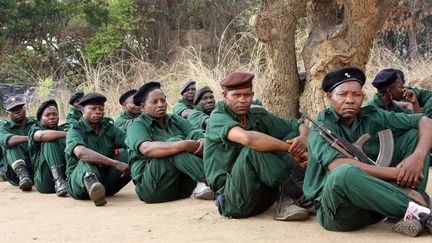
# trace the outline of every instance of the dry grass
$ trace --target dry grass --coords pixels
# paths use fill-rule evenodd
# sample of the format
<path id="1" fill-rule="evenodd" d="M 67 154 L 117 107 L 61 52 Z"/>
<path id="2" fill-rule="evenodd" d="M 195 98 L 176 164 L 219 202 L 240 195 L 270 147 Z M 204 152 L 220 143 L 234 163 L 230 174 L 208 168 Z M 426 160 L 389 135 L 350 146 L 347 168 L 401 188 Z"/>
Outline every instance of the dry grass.
<path id="1" fill-rule="evenodd" d="M 266 75 L 266 67 L 264 47 L 252 33 L 241 33 L 229 40 L 222 40 L 219 46 L 216 58 L 216 65 L 210 66 L 201 59 L 201 50 L 192 47 L 179 49 L 175 59 L 169 63 L 163 63 L 157 66 L 144 61 L 140 58 L 129 55 L 128 59 L 112 59 L 108 64 L 100 65 L 93 65 L 84 60 L 82 64 L 86 74 L 81 78 L 85 80 L 78 88 L 87 92 L 94 91 L 103 93 L 107 97 L 106 110 L 108 116 L 114 117 L 122 109 L 118 103 L 118 97 L 124 92 L 132 88 L 136 89 L 150 80 L 159 80 L 162 84 L 162 88 L 165 92 L 170 110 L 175 103 L 180 97 L 179 90 L 181 84 L 187 79 L 193 79 L 197 81 L 198 88 L 207 85 L 215 92 L 216 98 L 220 99 L 221 89 L 217 82 L 234 70 L 242 70 L 251 72 L 256 75 L 255 82 L 256 97 L 260 98 L 262 89 L 261 85 Z M 366 66 L 368 81 L 365 91 L 369 97 L 376 91 L 370 84 L 376 73 L 382 69 L 392 67 L 400 69 L 405 73 L 408 85 L 416 85 L 427 88 L 432 89 L 432 71 L 431 67 L 432 59 L 417 61 L 406 60 L 396 55 L 394 51 L 387 49 L 375 43 L 372 50 L 370 59 Z M 57 87 L 50 97 L 56 99 L 59 104 L 61 114 L 66 114 L 68 107 L 68 99 L 73 91 Z M 34 115 L 38 104 L 48 98 L 35 95 L 29 105 L 29 114 Z"/>

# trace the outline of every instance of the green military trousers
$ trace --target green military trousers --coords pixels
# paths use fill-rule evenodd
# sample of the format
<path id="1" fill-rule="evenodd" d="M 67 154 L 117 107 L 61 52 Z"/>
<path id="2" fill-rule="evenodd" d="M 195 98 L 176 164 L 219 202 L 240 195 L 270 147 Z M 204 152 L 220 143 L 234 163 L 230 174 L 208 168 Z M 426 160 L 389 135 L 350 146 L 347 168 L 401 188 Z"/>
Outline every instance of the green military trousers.
<path id="1" fill-rule="evenodd" d="M 51 170 L 51 168 L 56 166 L 65 165 L 65 152 L 64 154 L 65 145 L 64 140 L 61 139 L 56 141 L 50 142 L 42 142 L 40 147 L 41 149 L 39 156 L 41 157 L 35 161 L 34 170 L 35 170 L 34 183 L 37 190 L 42 193 L 55 193 L 55 187 Z"/>
<path id="2" fill-rule="evenodd" d="M 66 188 L 70 196 L 76 199 L 90 199 L 83 181 L 83 178 L 86 172 L 93 172 L 97 177 L 100 183 L 104 184 L 105 190 L 105 196 L 111 196 L 118 192 L 125 186 L 129 183 L 130 177 L 125 178 L 120 176 L 122 174 L 113 167 L 94 165 L 81 160 L 79 160 L 77 165 L 75 169 L 67 176 L 66 181 Z"/>
<path id="3" fill-rule="evenodd" d="M 15 186 L 17 186 L 19 182 L 19 179 L 17 175 L 13 170 L 11 166 L 16 161 L 20 159 L 24 160 L 31 179 L 33 180 L 33 166 L 29 155 L 27 143 L 23 143 L 16 146 L 15 147 L 3 148 L 4 152 L 4 156 L 3 160 L 5 161 L 4 165 L 5 169 L 5 173 L 6 177 L 11 184 Z"/>
<path id="4" fill-rule="evenodd" d="M 198 182 L 203 182 L 205 177 L 203 166 L 203 160 L 195 155 L 185 152 L 180 153 L 169 157 L 161 158 L 154 158 L 147 163 L 134 163 L 132 166 L 132 176 L 134 180 L 136 193 L 141 200 L 147 203 L 160 203 L 189 197 L 196 186 Z"/>
<path id="5" fill-rule="evenodd" d="M 428 99 L 427 101 L 422 108 L 422 113 L 429 117 L 430 118 L 432 118 L 432 98 Z"/>
<path id="6" fill-rule="evenodd" d="M 221 215 L 228 217 L 239 218 L 243 218 L 255 215 L 266 210 L 276 201 L 278 194 L 278 187 L 285 182 L 294 170 L 300 170 L 289 154 L 284 152 L 261 152 L 245 147 L 244 147 L 240 153 L 231 171 L 227 176 L 225 184 L 218 192 L 217 204 Z"/>
<path id="7" fill-rule="evenodd" d="M 402 189 L 390 183 L 369 175 L 359 168 L 351 164 L 343 164 L 334 169 L 328 177 L 324 186 L 322 194 L 316 201 L 321 201 L 321 207 L 318 208 L 317 215 L 318 222 L 326 229 L 334 231 L 350 231 L 360 229 L 369 225 L 380 221 L 386 217 L 395 219 L 399 219 L 403 217 L 410 200 L 407 195 L 409 190 Z M 413 152 L 417 143 L 418 130 L 413 129 L 396 139 L 395 144 L 392 166 L 396 166 L 401 160 Z M 426 191 L 429 169 L 430 157 L 426 156 L 424 163 L 423 172 L 424 178 L 418 188 L 418 190 Z"/>

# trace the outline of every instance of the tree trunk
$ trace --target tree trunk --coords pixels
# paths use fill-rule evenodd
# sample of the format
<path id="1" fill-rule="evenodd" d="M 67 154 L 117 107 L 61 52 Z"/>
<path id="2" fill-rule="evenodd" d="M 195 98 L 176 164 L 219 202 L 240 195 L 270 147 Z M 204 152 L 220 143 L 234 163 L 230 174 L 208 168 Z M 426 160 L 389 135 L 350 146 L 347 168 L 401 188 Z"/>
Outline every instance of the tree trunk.
<path id="1" fill-rule="evenodd" d="M 370 50 L 376 35 L 386 20 L 390 16 L 396 11 L 399 0 L 365 0 L 361 1 L 353 0 L 335 0 L 331 1 L 325 0 L 313 0 L 308 10 L 310 30 L 309 37 L 303 49 L 302 54 L 308 79 L 307 78 L 305 89 L 300 100 L 300 107 L 314 115 L 325 107 L 321 87 L 321 82 L 326 73 L 336 68 L 352 66 L 363 69 L 368 60 Z M 336 16 L 343 10 L 343 15 L 339 20 Z M 342 2 L 343 6 L 338 6 L 336 2 Z"/>
<path id="2" fill-rule="evenodd" d="M 300 87 L 295 49 L 295 33 L 298 19 L 304 15 L 306 8 L 307 1 L 285 0 L 262 0 L 262 11 L 256 15 L 251 24 L 255 28 L 258 38 L 266 45 L 268 68 L 269 72 L 268 79 L 264 81 L 262 97 L 265 107 L 273 113 L 285 118 L 298 116 L 299 96 L 301 92 Z"/>

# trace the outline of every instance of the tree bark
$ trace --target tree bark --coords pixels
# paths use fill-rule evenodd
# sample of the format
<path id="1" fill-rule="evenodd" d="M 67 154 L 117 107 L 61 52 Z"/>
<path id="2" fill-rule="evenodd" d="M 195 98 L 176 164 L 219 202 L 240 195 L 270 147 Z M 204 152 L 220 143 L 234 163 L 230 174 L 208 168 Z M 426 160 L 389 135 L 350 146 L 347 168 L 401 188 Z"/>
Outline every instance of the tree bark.
<path id="1" fill-rule="evenodd" d="M 314 115 L 325 107 L 321 87 L 321 82 L 326 73 L 336 68 L 352 66 L 364 69 L 369 57 L 369 53 L 377 32 L 380 30 L 384 23 L 397 9 L 399 0 L 366 0 L 360 1 L 354 0 L 334 1 L 322 0 L 313 1 L 308 10 L 310 29 L 309 37 L 303 49 L 302 54 L 307 74 L 307 79 L 305 89 L 300 99 L 300 107 Z M 336 2 L 343 2 L 343 15 L 342 19 L 335 18 L 340 10 Z"/>
<path id="2" fill-rule="evenodd" d="M 298 116 L 299 96 L 301 92 L 300 87 L 295 49 L 295 33 L 298 19 L 304 15 L 306 8 L 307 1 L 285 0 L 262 0 L 262 11 L 256 15 L 251 24 L 255 29 L 257 36 L 265 45 L 269 72 L 268 79 L 264 81 L 262 97 L 265 107 L 273 113 L 285 118 Z"/>

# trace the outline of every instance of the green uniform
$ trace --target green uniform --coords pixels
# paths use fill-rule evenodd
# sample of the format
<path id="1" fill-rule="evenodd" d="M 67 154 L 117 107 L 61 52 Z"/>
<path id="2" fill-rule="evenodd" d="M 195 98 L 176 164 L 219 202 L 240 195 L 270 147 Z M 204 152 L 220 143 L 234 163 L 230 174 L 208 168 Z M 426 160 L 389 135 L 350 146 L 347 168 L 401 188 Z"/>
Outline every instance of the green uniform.
<path id="1" fill-rule="evenodd" d="M 22 143 L 16 146 L 9 146 L 8 141 L 13 135 L 28 136 L 31 126 L 35 123 L 35 119 L 31 118 L 26 118 L 26 127 L 22 129 L 19 125 L 12 121 L 6 121 L 0 125 L 0 145 L 3 149 L 4 156 L 3 158 L 3 162 L 5 169 L 5 173 L 7 178 L 10 183 L 14 185 L 18 185 L 19 180 L 16 174 L 12 169 L 11 165 L 16 161 L 20 159 L 24 160 L 31 179 L 33 179 L 33 167 L 29 151 L 28 143 Z"/>
<path id="2" fill-rule="evenodd" d="M 64 152 L 65 146 L 65 138 L 50 142 L 38 142 L 34 140 L 34 136 L 37 131 L 44 130 L 48 129 L 37 121 L 30 129 L 28 141 L 29 149 L 34 169 L 34 183 L 37 190 L 42 193 L 55 193 L 55 190 L 51 167 L 65 165 L 65 156 Z M 58 126 L 53 130 L 60 131 L 64 131 L 64 126 Z"/>
<path id="3" fill-rule="evenodd" d="M 329 230 L 340 231 L 356 230 L 377 222 L 386 217 L 398 219 L 403 217 L 408 205 L 407 190 L 403 190 L 394 185 L 367 174 L 359 168 L 351 164 L 340 165 L 331 172 L 326 168 L 335 158 L 345 158 L 319 135 L 317 127 L 313 126 L 310 131 L 308 141 L 309 160 L 304 182 L 303 190 L 308 199 L 314 199 L 317 212 L 317 220 L 325 228 Z M 371 134 L 371 139 L 363 147 L 364 152 L 372 159 L 376 159 L 379 151 L 379 141 L 377 133 L 385 129 L 391 129 L 395 138 L 393 159 L 390 166 L 395 166 L 414 151 L 418 137 L 418 125 L 422 114 L 409 114 L 389 112 L 371 106 L 367 106 L 362 108 L 351 126 L 346 126 L 334 110 L 330 108 L 319 113 L 317 120 L 331 131 L 352 143 L 365 133 Z M 429 163 L 429 156 L 426 156 L 424 163 L 424 178 L 418 188 L 424 191 L 427 183 Z"/>
<path id="4" fill-rule="evenodd" d="M 126 111 L 122 111 L 117 118 L 113 124 L 122 130 L 126 132 L 126 129 L 127 127 L 131 122 L 134 118 L 130 116 L 128 112 Z"/>
<path id="5" fill-rule="evenodd" d="M 121 173 L 117 171 L 114 167 L 92 164 L 80 160 L 74 155 L 73 151 L 76 146 L 82 145 L 96 152 L 113 159 L 115 158 L 115 150 L 118 148 L 126 148 L 124 141 L 125 137 L 125 133 L 115 126 L 111 118 L 104 118 L 99 126 L 98 134 L 93 130 L 83 117 L 78 122 L 74 122 L 66 137 L 66 150 L 65 148 L 67 166 L 66 173 L 66 187 L 69 194 L 76 199 L 88 199 L 89 197 L 83 181 L 83 177 L 86 172 L 91 172 L 95 173 L 100 182 L 104 185 L 107 197 L 113 195 L 126 185 L 130 179 L 121 177 Z"/>
<path id="6" fill-rule="evenodd" d="M 372 99 L 365 103 L 365 106 L 371 105 L 377 108 L 377 109 L 381 109 L 389 111 L 398 112 L 396 113 L 400 112 L 410 114 L 413 112 L 408 109 L 404 108 L 398 105 L 396 102 L 392 101 L 391 102 L 388 107 L 388 109 L 386 109 L 382 100 L 377 93 L 373 95 Z"/>
<path id="7" fill-rule="evenodd" d="M 206 127 L 205 121 L 210 117 L 209 115 L 205 113 L 201 106 L 197 105 L 189 114 L 187 120 L 195 127 L 201 129 L 205 131 Z"/>
<path id="8" fill-rule="evenodd" d="M 415 93 L 417 97 L 417 99 L 422 110 L 422 113 L 429 117 L 430 119 L 432 116 L 432 91 L 415 87 L 404 87 L 407 89 L 413 90 Z"/>
<path id="9" fill-rule="evenodd" d="M 204 137 L 203 133 L 198 129 L 194 129 L 188 121 L 177 115 L 166 115 L 164 118 L 165 127 L 163 128 L 152 118 L 144 112 L 132 121 L 127 130 L 126 143 L 128 145 L 129 157 L 129 165 L 131 169 L 132 178 L 135 185 L 135 189 L 138 196 L 142 201 L 149 203 L 156 203 L 170 201 L 178 199 L 185 198 L 190 196 L 198 181 L 202 182 L 205 178 L 202 159 L 192 154 L 186 152 L 182 152 L 168 157 L 160 158 L 152 158 L 142 155 L 139 151 L 139 147 L 143 142 L 150 141 L 171 142 L 189 139 L 196 140 Z"/>
<path id="10" fill-rule="evenodd" d="M 228 217 L 240 218 L 254 215 L 266 210 L 274 203 L 278 194 L 278 187 L 287 180 L 292 171 L 299 168 L 287 152 L 260 152 L 228 140 L 227 136 L 230 129 L 239 126 L 246 130 L 252 130 L 267 134 L 277 139 L 286 140 L 298 136 L 299 123 L 295 120 L 284 120 L 273 115 L 262 108 L 250 108 L 246 115 L 246 125 L 244 126 L 239 122 L 240 118 L 229 109 L 224 102 L 219 102 L 211 115 L 208 123 L 204 154 L 204 166 L 208 182 L 213 191 L 217 192 L 218 196 L 217 205 L 221 214 Z"/>
<path id="11" fill-rule="evenodd" d="M 184 110 L 189 109 L 194 109 L 193 105 L 185 100 L 183 99 L 181 99 L 174 105 L 173 110 L 173 114 L 175 114 L 181 116 L 181 114 Z"/>
<path id="12" fill-rule="evenodd" d="M 82 114 L 79 110 L 72 106 L 70 108 L 66 117 L 66 122 L 69 126 L 72 125 L 73 122 L 78 121 L 79 121 L 82 116 Z"/>

